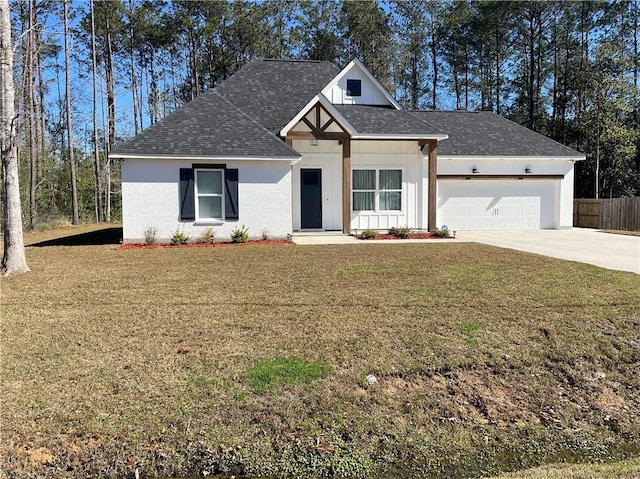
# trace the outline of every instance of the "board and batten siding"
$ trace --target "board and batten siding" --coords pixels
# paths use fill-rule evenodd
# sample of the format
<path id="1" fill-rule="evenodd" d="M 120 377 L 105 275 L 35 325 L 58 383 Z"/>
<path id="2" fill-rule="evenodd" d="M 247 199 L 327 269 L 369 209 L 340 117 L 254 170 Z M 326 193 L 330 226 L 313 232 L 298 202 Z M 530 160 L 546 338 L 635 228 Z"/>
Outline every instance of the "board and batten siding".
<path id="1" fill-rule="evenodd" d="M 158 242 L 168 242 L 178 229 L 196 240 L 207 228 L 213 228 L 216 240 L 227 241 L 233 229 L 244 225 L 248 227 L 250 238 L 260 238 L 264 229 L 273 238 L 285 238 L 292 232 L 291 213 L 291 170 L 290 161 L 200 161 L 178 160 L 128 159 L 122 162 L 123 241 L 130 243 L 144 242 L 146 228 L 156 228 Z M 179 181 L 181 168 L 189 168 L 193 164 L 224 164 L 228 168 L 238 168 L 238 202 L 239 220 L 180 221 Z"/>
<path id="2" fill-rule="evenodd" d="M 427 195 L 427 159 L 422 155 L 417 141 L 393 141 L 357 140 L 351 142 L 351 169 L 402 169 L 402 190 L 401 211 L 395 212 L 390 211 L 372 212 L 351 212 L 351 230 L 361 230 L 368 229 L 385 230 L 391 227 L 409 226 L 415 229 L 427 229 L 427 211 L 426 207 Z"/>
<path id="3" fill-rule="evenodd" d="M 319 140 L 314 147 L 309 140 L 293 140 L 293 148 L 302 154 L 303 159 L 292 167 L 292 183 L 293 193 L 292 197 L 293 221 L 293 228 L 296 232 L 301 229 L 301 197 L 300 170 L 306 168 L 321 169 L 322 205 L 322 229 L 329 231 L 342 231 L 342 147 L 337 140 Z"/>
<path id="4" fill-rule="evenodd" d="M 399 169 L 403 170 L 402 211 L 396 212 L 351 212 L 350 223 L 352 230 L 374 229 L 385 230 L 393 226 L 410 226 L 416 229 L 426 228 L 427 160 L 421 154 L 417 141 L 395 141 L 351 140 L 351 169 Z M 342 227 L 342 147 L 337 140 L 319 140 L 317 146 L 312 146 L 309 140 L 293 140 L 293 148 L 302 154 L 303 159 L 292 167 L 293 199 L 293 230 L 300 230 L 301 222 L 300 199 L 300 170 L 304 168 L 318 168 L 322 170 L 323 220 L 322 229 L 340 231 Z"/>

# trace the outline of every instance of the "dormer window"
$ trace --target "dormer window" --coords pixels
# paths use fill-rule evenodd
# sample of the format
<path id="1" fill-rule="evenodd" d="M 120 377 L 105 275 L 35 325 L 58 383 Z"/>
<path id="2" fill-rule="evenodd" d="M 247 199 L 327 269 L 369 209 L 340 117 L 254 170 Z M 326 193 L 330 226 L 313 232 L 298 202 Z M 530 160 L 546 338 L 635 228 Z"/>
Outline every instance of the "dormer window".
<path id="1" fill-rule="evenodd" d="M 359 79 L 347 79 L 347 95 L 351 97 L 360 97 L 361 95 L 361 80 Z"/>

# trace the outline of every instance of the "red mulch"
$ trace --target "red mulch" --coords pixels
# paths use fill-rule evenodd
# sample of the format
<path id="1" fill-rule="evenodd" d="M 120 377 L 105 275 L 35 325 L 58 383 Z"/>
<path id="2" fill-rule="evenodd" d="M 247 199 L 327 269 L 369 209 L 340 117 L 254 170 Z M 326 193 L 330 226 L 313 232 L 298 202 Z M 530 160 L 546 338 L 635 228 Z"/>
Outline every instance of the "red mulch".
<path id="1" fill-rule="evenodd" d="M 205 243 L 190 243 L 182 245 L 158 244 L 149 245 L 144 243 L 124 243 L 120 245 L 120 249 L 125 250 L 156 249 L 183 248 L 208 248 L 230 246 L 262 245 L 294 245 L 292 241 L 277 239 L 270 239 L 266 240 L 250 240 L 244 243 L 223 242 Z"/>
<path id="2" fill-rule="evenodd" d="M 411 233 L 407 239 L 453 239 L 452 237 L 446 238 L 440 238 L 428 232 L 418 232 L 414 233 Z M 381 240 L 395 240 L 404 239 L 387 233 L 379 233 L 376 237 L 370 239 Z M 361 239 L 367 241 L 359 236 L 356 238 Z"/>

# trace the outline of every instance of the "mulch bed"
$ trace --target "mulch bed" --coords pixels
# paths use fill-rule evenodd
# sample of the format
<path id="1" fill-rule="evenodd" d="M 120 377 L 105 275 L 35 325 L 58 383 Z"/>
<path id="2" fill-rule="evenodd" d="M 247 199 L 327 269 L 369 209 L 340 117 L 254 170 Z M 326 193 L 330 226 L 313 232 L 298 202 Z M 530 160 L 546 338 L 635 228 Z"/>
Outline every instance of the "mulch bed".
<path id="1" fill-rule="evenodd" d="M 428 232 L 418 232 L 410 234 L 408 238 L 401 238 L 397 236 L 386 233 L 379 233 L 376 237 L 370 239 L 379 240 L 389 240 L 412 239 L 453 239 L 453 237 L 445 238 L 441 238 L 434 235 Z M 359 236 L 357 236 L 358 239 L 367 240 Z"/>
<path id="2" fill-rule="evenodd" d="M 224 242 L 202 243 L 191 243 L 180 245 L 174 245 L 163 243 L 159 243 L 150 245 L 143 243 L 125 243 L 121 244 L 119 249 L 126 250 L 157 249 L 186 248 L 209 248 L 231 246 L 265 245 L 293 245 L 293 241 L 278 239 L 270 239 L 266 240 L 250 240 L 244 243 Z"/>

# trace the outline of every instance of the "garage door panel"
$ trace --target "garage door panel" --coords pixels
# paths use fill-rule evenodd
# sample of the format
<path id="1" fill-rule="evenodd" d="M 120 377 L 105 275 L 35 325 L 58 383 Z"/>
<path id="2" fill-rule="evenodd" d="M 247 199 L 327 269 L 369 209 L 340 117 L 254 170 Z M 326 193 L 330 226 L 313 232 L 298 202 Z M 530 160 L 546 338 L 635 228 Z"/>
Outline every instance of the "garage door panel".
<path id="1" fill-rule="evenodd" d="M 438 225 L 446 224 L 450 229 L 465 230 L 522 229 L 555 228 L 556 181 L 532 180 L 527 182 L 506 180 L 477 180 L 459 181 L 439 181 Z"/>

